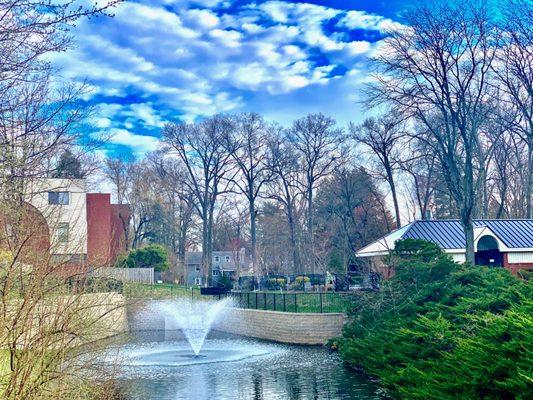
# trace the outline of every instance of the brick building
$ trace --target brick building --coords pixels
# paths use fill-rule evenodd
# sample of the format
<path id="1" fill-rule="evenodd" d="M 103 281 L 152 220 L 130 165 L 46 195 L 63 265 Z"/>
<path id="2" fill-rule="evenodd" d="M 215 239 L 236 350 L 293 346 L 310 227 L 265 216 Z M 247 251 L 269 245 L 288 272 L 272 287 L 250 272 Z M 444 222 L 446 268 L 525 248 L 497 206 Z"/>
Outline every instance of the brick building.
<path id="1" fill-rule="evenodd" d="M 127 235 L 130 218 L 129 205 L 112 204 L 110 193 L 87 193 L 85 179 L 51 179 L 47 178 L 30 181 L 25 190 L 25 196 L 26 206 L 29 211 L 25 217 L 28 221 L 28 236 L 37 235 L 34 248 L 41 253 L 45 251 L 50 254 L 53 260 L 70 265 L 76 265 L 86 267 L 95 267 L 113 264 L 118 254 L 126 250 Z M 35 232 L 29 229 L 30 225 Z"/>
<path id="2" fill-rule="evenodd" d="M 474 220 L 474 244 L 476 264 L 498 267 L 503 267 L 515 274 L 521 269 L 533 270 L 533 219 L 514 219 L 512 220 Z M 394 247 L 396 241 L 409 238 L 426 240 L 437 244 L 444 252 L 449 254 L 456 262 L 465 262 L 466 258 L 465 243 L 465 236 L 460 220 L 431 220 L 427 221 L 415 221 L 379 239 L 356 252 L 356 257 L 368 259 L 376 270 L 380 270 L 383 265 L 382 256 L 389 254 Z"/>

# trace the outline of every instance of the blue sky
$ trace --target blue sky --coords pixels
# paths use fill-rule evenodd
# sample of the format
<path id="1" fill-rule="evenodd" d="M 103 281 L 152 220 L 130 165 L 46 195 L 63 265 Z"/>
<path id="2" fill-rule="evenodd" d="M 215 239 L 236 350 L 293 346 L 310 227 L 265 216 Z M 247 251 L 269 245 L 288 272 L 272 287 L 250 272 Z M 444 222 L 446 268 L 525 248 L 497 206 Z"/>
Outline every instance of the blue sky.
<path id="1" fill-rule="evenodd" d="M 98 18 L 83 22 L 74 29 L 75 48 L 54 56 L 54 61 L 62 70 L 64 79 L 85 82 L 92 88 L 87 100 L 98 108 L 90 123 L 95 134 L 100 131 L 112 135 L 107 153 L 118 155 L 128 153 L 139 155 L 156 148 L 162 125 L 169 120 L 194 120 L 220 112 L 254 111 L 285 124 L 308 113 L 321 111 L 334 117 L 342 126 L 350 121 L 360 121 L 364 114 L 357 102 L 360 87 L 368 78 L 368 58 L 378 50 L 385 30 L 402 21 L 399 14 L 405 5 L 403 1 L 347 1 L 337 0 L 308 2 L 221 0 L 174 0 L 137 1 L 129 0 L 114 9 L 115 18 Z"/>

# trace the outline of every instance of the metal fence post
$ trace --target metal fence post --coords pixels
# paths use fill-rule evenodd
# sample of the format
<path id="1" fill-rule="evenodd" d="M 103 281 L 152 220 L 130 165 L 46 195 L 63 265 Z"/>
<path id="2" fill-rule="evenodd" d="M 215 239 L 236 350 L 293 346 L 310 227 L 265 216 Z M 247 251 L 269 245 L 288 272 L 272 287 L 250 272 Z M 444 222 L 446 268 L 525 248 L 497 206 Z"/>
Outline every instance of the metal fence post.
<path id="1" fill-rule="evenodd" d="M 284 292 L 283 294 L 283 310 L 285 313 L 286 309 L 286 297 Z"/>
<path id="2" fill-rule="evenodd" d="M 320 302 L 320 313 L 323 313 L 323 297 L 322 292 L 319 292 Z"/>
<path id="3" fill-rule="evenodd" d="M 247 308 L 250 308 L 250 292 L 248 292 L 247 295 Z"/>
<path id="4" fill-rule="evenodd" d="M 264 310 L 267 310 L 267 304 L 266 300 L 267 298 L 266 293 L 265 291 L 263 298 L 264 296 Z"/>
<path id="5" fill-rule="evenodd" d="M 294 296 L 295 300 L 295 314 L 297 311 L 297 295 L 295 292 Z"/>
<path id="6" fill-rule="evenodd" d="M 274 293 L 273 300 L 273 306 L 275 312 L 276 310 L 276 299 L 277 293 Z"/>
<path id="7" fill-rule="evenodd" d="M 258 292 L 254 293 L 256 294 L 255 299 L 255 309 L 258 309 Z"/>

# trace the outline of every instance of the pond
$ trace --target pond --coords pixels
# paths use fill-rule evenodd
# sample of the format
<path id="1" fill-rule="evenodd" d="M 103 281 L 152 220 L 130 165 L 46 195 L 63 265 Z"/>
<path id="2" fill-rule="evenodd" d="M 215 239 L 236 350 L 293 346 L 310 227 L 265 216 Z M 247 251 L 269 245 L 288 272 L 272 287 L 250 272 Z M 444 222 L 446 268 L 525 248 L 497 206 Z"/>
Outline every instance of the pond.
<path id="1" fill-rule="evenodd" d="M 138 335 L 120 348 L 120 368 L 118 374 L 119 387 L 126 399 L 135 400 L 197 400 L 214 399 L 219 400 L 252 399 L 256 400 L 299 399 L 381 399 L 378 387 L 363 377 L 345 368 L 337 355 L 319 347 L 283 345 L 231 336 L 214 332 L 210 334 L 203 346 L 199 356 L 195 357 L 188 343 L 181 337 L 181 333 L 169 331 L 153 331 Z"/>

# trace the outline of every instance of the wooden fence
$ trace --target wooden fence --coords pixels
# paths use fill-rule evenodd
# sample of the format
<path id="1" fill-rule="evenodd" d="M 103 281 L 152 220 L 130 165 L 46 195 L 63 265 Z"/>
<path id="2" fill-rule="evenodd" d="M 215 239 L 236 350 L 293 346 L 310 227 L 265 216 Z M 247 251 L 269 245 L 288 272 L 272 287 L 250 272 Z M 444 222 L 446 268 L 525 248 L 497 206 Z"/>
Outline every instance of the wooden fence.
<path id="1" fill-rule="evenodd" d="M 150 284 L 154 283 L 154 268 L 124 268 L 104 267 L 93 270 L 90 274 L 93 276 L 113 278 L 125 282 L 132 282 Z"/>

